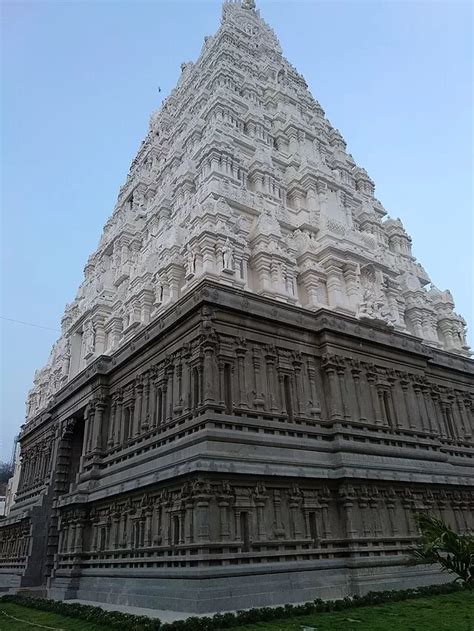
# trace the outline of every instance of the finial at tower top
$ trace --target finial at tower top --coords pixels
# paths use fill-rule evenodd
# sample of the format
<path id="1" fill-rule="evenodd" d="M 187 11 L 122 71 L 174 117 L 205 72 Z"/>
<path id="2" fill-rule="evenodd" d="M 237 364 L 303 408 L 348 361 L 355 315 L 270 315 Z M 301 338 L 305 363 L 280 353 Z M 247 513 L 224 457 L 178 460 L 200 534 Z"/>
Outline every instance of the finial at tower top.
<path id="1" fill-rule="evenodd" d="M 242 5 L 242 6 L 244 9 L 248 9 L 255 10 L 256 6 L 256 4 L 255 0 L 243 0 Z"/>

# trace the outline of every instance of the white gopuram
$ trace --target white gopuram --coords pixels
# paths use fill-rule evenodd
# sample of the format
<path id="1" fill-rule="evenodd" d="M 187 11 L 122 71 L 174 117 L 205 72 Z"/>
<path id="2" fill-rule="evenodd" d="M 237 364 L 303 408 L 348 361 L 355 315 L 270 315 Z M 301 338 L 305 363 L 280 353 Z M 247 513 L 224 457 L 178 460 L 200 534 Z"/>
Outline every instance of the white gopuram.
<path id="1" fill-rule="evenodd" d="M 400 220 L 389 218 L 381 202 L 374 195 L 374 183 L 364 169 L 355 163 L 340 132 L 331 125 L 318 102 L 311 95 L 304 79 L 284 57 L 275 34 L 260 16 L 254 1 L 224 2 L 221 27 L 214 37 L 206 37 L 198 61 L 182 64 L 181 78 L 158 112 L 151 115 L 149 131 L 133 161 L 96 251 L 89 257 L 75 300 L 65 308 L 60 339 L 54 345 L 47 365 L 36 373 L 27 403 L 27 420 L 36 415 L 66 383 L 100 355 L 111 354 L 206 277 L 234 287 L 311 310 L 325 308 L 384 325 L 422 339 L 426 344 L 466 356 L 470 355 L 466 340 L 464 319 L 454 312 L 452 293 L 434 288 L 425 270 L 412 254 L 411 241 Z"/>

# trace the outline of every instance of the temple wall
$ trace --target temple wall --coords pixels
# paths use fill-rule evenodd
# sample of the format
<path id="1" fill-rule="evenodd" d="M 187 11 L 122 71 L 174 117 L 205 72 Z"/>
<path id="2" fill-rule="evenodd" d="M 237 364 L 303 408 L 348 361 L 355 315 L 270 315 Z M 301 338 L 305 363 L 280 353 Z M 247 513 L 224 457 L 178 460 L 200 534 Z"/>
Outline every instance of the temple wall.
<path id="1" fill-rule="evenodd" d="M 27 425 L 22 435 L 22 476 L 14 509 L 0 529 L 0 567 L 4 568 L 4 584 L 19 576 L 22 584 L 46 584 L 54 595 L 85 597 L 95 591 L 99 600 L 145 604 L 161 593 L 161 605 L 197 611 L 206 606 L 205 590 L 222 586 L 221 608 L 231 608 L 231 593 L 245 601 L 250 575 L 262 589 L 253 604 L 276 602 L 278 592 L 295 601 L 309 598 L 309 585 L 320 585 L 312 595 L 324 594 L 322 574 L 333 587 L 327 593 L 335 597 L 374 587 L 368 568 L 380 568 L 380 587 L 402 586 L 405 581 L 439 581 L 433 568 L 406 568 L 406 553 L 418 537 L 413 514 L 423 511 L 437 515 L 461 533 L 474 530 L 472 429 L 473 425 L 471 361 L 427 348 L 417 340 L 340 315 L 304 313 L 301 309 L 205 283 L 197 293 L 183 300 L 159 325 L 153 323 L 111 358 L 101 358 L 62 391 L 47 413 Z M 30 519 L 29 553 L 13 525 L 13 519 Z M 202 599 L 189 599 L 184 592 L 196 584 Z M 100 576 L 118 587 L 96 591 Z M 234 580 L 233 591 L 225 593 L 223 572 Z M 41 555 L 41 577 L 31 569 Z"/>

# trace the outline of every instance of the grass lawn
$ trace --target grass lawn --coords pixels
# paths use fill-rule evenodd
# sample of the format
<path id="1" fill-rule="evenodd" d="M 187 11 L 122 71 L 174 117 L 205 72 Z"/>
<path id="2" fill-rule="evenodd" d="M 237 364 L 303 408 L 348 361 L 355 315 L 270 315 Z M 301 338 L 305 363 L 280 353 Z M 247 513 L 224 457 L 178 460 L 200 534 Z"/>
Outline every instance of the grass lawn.
<path id="1" fill-rule="evenodd" d="M 47 627 L 54 630 L 89 631 L 110 631 L 110 627 L 102 626 L 89 622 L 31 608 L 24 607 L 11 603 L 3 603 L 0 599 L 0 631 L 35 631 Z M 6 616 L 3 612 L 18 619 L 19 620 L 15 620 Z"/>
<path id="2" fill-rule="evenodd" d="M 314 615 L 239 627 L 234 629 L 244 631 L 301 631 L 304 626 L 312 627 L 320 631 L 474 631 L 474 592 L 457 592 L 451 594 L 422 598 L 384 605 L 356 608 L 341 612 L 314 614 Z M 111 628 L 88 622 L 0 601 L 0 631 L 32 631 L 43 628 L 58 630 L 87 631 L 104 631 Z M 3 612 L 22 621 L 17 621 L 6 617 Z"/>
<path id="3" fill-rule="evenodd" d="M 238 627 L 233 630 L 252 631 L 301 631 L 304 626 L 312 627 L 320 631 L 474 631 L 474 592 L 457 592 L 457 593 L 423 598 L 376 606 L 356 608 L 341 612 L 315 614 L 303 617 L 295 617 L 291 619 Z"/>

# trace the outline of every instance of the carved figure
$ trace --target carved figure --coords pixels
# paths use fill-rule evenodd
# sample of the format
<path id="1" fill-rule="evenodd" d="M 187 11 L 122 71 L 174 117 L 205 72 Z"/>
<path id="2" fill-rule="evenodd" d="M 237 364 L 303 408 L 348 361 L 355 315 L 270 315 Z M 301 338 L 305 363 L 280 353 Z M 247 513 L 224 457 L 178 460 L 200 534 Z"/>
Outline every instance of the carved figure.
<path id="1" fill-rule="evenodd" d="M 83 343 L 85 350 L 85 354 L 90 354 L 94 353 L 95 347 L 95 337 L 96 333 L 94 325 L 92 320 L 88 320 L 85 325 L 83 333 Z"/>
<path id="2" fill-rule="evenodd" d="M 234 256 L 232 247 L 229 238 L 227 238 L 222 251 L 223 268 L 227 270 L 234 270 Z"/>

